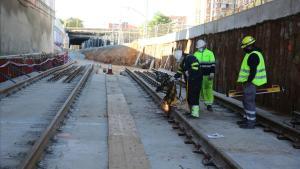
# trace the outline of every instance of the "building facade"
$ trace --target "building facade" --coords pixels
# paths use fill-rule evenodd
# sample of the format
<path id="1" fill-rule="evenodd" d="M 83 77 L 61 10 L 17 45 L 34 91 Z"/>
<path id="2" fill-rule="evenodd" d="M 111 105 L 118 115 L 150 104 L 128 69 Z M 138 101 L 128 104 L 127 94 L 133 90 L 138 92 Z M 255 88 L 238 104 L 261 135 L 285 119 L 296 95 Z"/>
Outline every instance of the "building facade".
<path id="1" fill-rule="evenodd" d="M 197 24 L 201 24 L 225 17 L 244 10 L 272 1 L 273 0 L 195 0 L 195 23 Z"/>

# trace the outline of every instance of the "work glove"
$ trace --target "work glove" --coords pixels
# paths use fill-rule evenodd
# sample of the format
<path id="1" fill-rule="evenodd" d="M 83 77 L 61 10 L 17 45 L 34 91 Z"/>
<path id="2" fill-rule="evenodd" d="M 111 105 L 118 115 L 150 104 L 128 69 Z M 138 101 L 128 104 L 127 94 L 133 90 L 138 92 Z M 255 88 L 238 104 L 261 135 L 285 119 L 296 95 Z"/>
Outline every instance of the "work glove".
<path id="1" fill-rule="evenodd" d="M 213 80 L 214 78 L 214 73 L 210 73 L 209 78 L 209 80 Z"/>

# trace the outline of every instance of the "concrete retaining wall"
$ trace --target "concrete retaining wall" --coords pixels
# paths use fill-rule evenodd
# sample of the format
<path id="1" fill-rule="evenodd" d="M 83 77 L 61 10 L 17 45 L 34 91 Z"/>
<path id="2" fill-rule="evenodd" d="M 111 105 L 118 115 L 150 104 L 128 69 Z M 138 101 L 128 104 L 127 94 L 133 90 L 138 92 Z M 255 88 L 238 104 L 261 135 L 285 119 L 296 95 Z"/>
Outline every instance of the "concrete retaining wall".
<path id="1" fill-rule="evenodd" d="M 0 57 L 3 55 L 30 53 L 44 52 L 48 53 L 53 52 L 53 28 L 52 24 L 53 20 L 51 17 L 41 13 L 37 10 L 30 7 L 26 7 L 17 0 L 1 0 L 0 3 Z"/>

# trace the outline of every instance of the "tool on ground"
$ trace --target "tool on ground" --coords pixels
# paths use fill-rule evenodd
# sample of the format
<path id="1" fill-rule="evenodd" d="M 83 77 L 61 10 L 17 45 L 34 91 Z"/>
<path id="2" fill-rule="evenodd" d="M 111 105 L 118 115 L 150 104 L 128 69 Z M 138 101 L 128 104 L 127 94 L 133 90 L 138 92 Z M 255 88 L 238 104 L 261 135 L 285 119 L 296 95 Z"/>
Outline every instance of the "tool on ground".
<path id="1" fill-rule="evenodd" d="M 222 138 L 225 136 L 223 135 L 218 133 L 214 133 L 212 134 L 208 134 L 207 137 L 211 139 L 215 139 Z"/>
<path id="2" fill-rule="evenodd" d="M 282 92 L 285 90 L 278 85 L 272 85 L 272 87 L 266 88 L 257 89 L 256 93 L 257 95 L 262 94 L 266 94 L 275 93 Z M 233 90 L 229 90 L 227 94 L 227 97 L 238 97 L 243 96 L 244 92 L 243 91 Z"/>

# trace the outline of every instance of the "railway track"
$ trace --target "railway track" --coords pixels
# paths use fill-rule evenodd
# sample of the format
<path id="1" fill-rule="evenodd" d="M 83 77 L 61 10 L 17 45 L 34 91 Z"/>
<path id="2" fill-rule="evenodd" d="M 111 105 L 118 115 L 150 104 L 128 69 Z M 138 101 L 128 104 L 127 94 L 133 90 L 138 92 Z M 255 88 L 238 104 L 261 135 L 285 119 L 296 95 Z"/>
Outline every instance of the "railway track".
<path id="1" fill-rule="evenodd" d="M 30 169 L 35 167 L 38 161 L 41 157 L 41 156 L 46 149 L 49 141 L 51 139 L 62 124 L 61 124 L 64 120 L 72 104 L 76 97 L 80 92 L 87 80 L 92 70 L 92 67 L 88 67 L 90 68 L 87 68 L 82 77 L 70 94 L 67 99 L 59 110 L 56 114 L 54 118 L 40 137 L 33 146 L 32 150 L 31 151 L 25 159 L 20 168 L 23 169 Z"/>
<path id="2" fill-rule="evenodd" d="M 96 73 L 89 81 L 76 102 L 60 130 L 55 136 L 55 142 L 51 142 L 48 146 L 47 151 L 38 165 L 39 169 L 45 168 L 49 169 L 64 168 L 80 169 L 83 168 L 112 168 L 117 165 L 123 168 L 134 166 L 141 166 L 136 168 L 142 168 L 142 162 L 131 157 L 141 149 L 131 145 L 137 144 L 134 140 L 139 137 L 142 141 L 138 145 L 145 147 L 148 159 L 150 160 L 152 168 L 205 168 L 198 159 L 202 155 L 194 154 L 190 151 L 192 147 L 183 143 L 181 138 L 174 133 L 168 124 L 165 123 L 162 111 L 157 108 L 152 108 L 155 104 L 141 88 L 128 76 L 114 75 L 107 75 Z M 121 107 L 119 112 L 121 116 L 115 116 L 111 113 L 110 104 L 114 104 L 118 102 L 117 107 Z M 130 135 L 128 126 L 132 126 L 135 122 L 139 135 Z M 130 118 L 124 117 L 126 105 L 135 121 L 128 122 Z M 118 96 L 123 95 L 127 102 L 119 103 L 122 101 L 111 99 L 112 95 Z M 112 138 L 108 131 L 116 130 L 119 126 L 123 129 L 117 132 L 117 136 Z M 125 136 L 124 138 L 116 142 L 115 138 Z M 114 152 L 119 155 L 108 156 Z M 114 161 L 120 158 L 125 159 L 121 161 Z M 123 141 L 124 144 L 117 144 Z M 108 148 L 109 144 L 113 147 Z M 114 118 L 120 118 L 120 121 Z M 149 132 L 153 130 L 158 132 Z M 113 151 L 109 148 L 115 148 Z M 147 111 L 144 107 L 148 107 Z M 162 151 L 161 147 L 164 147 Z"/>
<path id="3" fill-rule="evenodd" d="M 38 164 L 38 168 L 41 169 L 45 168 L 50 169 L 65 168 L 80 169 L 84 168 L 89 169 L 104 168 L 108 168 L 107 157 L 107 123 L 106 102 L 105 93 L 106 95 L 105 80 L 106 76 L 103 74 L 96 74 L 95 66 L 91 76 L 80 93 L 80 96 L 76 100 L 59 130 L 54 136 L 55 140 L 50 142 L 47 146 L 47 150 Z"/>
<path id="4" fill-rule="evenodd" d="M 61 125 L 72 104 L 80 92 L 88 78 L 92 70 L 92 66 L 87 66 L 82 68 L 83 73 L 78 72 L 77 78 L 70 83 L 54 82 L 49 83 L 45 77 L 56 71 L 64 72 L 63 69 L 68 69 L 69 64 L 47 73 L 39 78 L 39 83 L 35 83 L 23 90 L 15 94 L 15 95 L 3 98 L 0 103 L 0 117 L 1 115 L 0 123 L 2 127 L 1 138 L 1 150 L 0 159 L 1 161 L 0 168 L 20 168 L 24 169 L 28 168 L 36 168 L 36 167 L 41 156 L 47 149 L 47 144 Z"/>
<path id="5" fill-rule="evenodd" d="M 264 168 L 268 167 L 273 168 L 279 167 L 267 161 L 269 160 L 273 160 L 277 163 L 276 158 L 270 155 L 273 153 L 277 155 L 281 153 L 282 158 L 280 160 L 283 166 L 290 166 L 290 168 L 297 168 L 300 164 L 294 157 L 300 155 L 299 150 L 291 148 L 288 142 L 284 141 L 275 141 L 272 134 L 261 134 L 260 129 L 256 129 L 252 133 L 236 128 L 235 122 L 238 117 L 231 111 L 234 109 L 226 105 L 226 107 L 219 101 L 220 97 L 217 97 L 218 101 L 221 105 L 216 107 L 221 111 L 230 111 L 230 113 L 217 112 L 223 116 L 219 116 L 218 114 L 206 113 L 198 121 L 196 120 L 188 119 L 179 108 L 172 108 L 168 120 L 172 124 L 173 128 L 177 130 L 179 135 L 185 136 L 186 140 L 185 143 L 194 145 L 196 153 L 204 154 L 203 163 L 207 165 L 213 165 L 219 168 L 228 168 L 232 169 L 239 168 Z M 142 72 L 144 71 L 126 69 L 127 73 L 149 93 L 156 103 L 160 104 L 163 97 L 163 95 L 155 92 L 155 87 L 159 84 L 155 79 L 153 72 Z M 225 133 L 226 140 L 222 143 L 214 140 L 208 139 L 207 132 L 211 132 L 214 131 L 221 131 Z M 224 128 L 231 128 L 235 135 L 234 139 L 228 138 L 231 130 L 224 130 Z M 250 159 L 257 159 L 256 164 L 251 164 Z M 243 140 L 239 137 L 244 137 L 244 139 L 249 139 L 249 145 Z M 235 105 L 235 111 L 241 111 L 241 109 L 236 109 L 236 104 L 231 104 L 231 106 Z M 252 152 L 257 153 L 257 157 L 253 157 Z M 285 154 L 292 154 L 292 156 L 286 157 Z M 272 143 L 274 147 L 279 146 L 276 148 L 272 148 Z M 217 125 L 210 124 L 215 122 Z M 256 142 L 255 144 L 251 144 L 251 142 Z M 295 139 L 295 131 L 293 137 Z M 262 121 L 259 116 L 259 121 Z M 279 130 L 284 132 L 284 129 Z M 293 146 L 296 148 L 295 143 Z M 263 157 L 266 160 L 262 160 Z"/>
<path id="6" fill-rule="evenodd" d="M 8 96 L 36 82 L 53 74 L 55 76 L 53 76 L 54 78 L 57 74 L 58 76 L 61 75 L 66 70 L 68 70 L 70 65 L 75 64 L 72 62 L 70 63 L 56 67 L 53 68 L 45 71 L 41 73 L 36 76 L 32 77 L 17 83 L 9 87 L 2 89 L 0 89 L 0 99 L 4 97 Z"/>
<path id="7" fill-rule="evenodd" d="M 288 119 L 282 120 L 281 120 L 275 117 L 275 116 L 268 112 L 259 108 L 257 108 L 257 125 L 263 127 L 265 132 L 272 132 L 276 134 L 277 134 L 277 138 L 281 140 L 287 140 L 291 141 L 294 148 L 299 149 L 300 149 L 300 130 L 297 130 L 295 126 L 293 127 L 292 128 L 292 123 L 289 127 L 286 123 L 283 123 Z M 243 108 L 242 102 L 239 101 L 231 98 L 226 97 L 225 95 L 217 92 L 214 92 L 215 99 L 217 103 L 229 109 L 242 115 L 244 111 Z M 155 80 L 155 74 L 151 72 L 147 71 L 143 73 L 139 72 L 137 73 L 144 78 L 146 78 L 149 83 L 155 86 L 160 85 L 158 84 L 160 83 Z M 159 71 L 154 69 L 153 71 Z M 178 82 L 181 83 L 183 82 Z"/>

